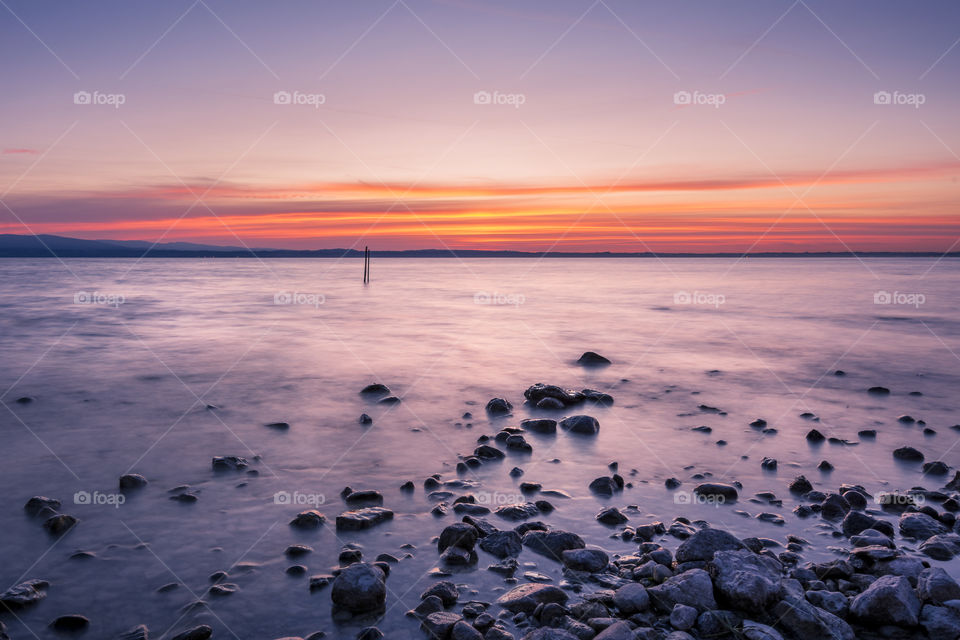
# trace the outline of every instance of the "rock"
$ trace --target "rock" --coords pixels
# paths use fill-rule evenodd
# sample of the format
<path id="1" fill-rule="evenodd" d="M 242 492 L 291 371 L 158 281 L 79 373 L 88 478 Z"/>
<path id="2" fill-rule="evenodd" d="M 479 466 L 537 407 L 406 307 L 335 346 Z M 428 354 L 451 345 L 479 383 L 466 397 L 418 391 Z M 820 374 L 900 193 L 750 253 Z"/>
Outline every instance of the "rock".
<path id="1" fill-rule="evenodd" d="M 680 544 L 676 552 L 676 559 L 678 563 L 701 561 L 710 561 L 718 551 L 734 551 L 741 550 L 746 548 L 740 539 L 723 530 L 710 528 L 700 530 Z"/>
<path id="2" fill-rule="evenodd" d="M 522 534 L 522 544 L 534 552 L 545 556 L 561 563 L 563 552 L 567 550 L 585 548 L 585 543 L 579 535 L 561 530 L 548 531 L 532 530 Z"/>
<path id="3" fill-rule="evenodd" d="M 518 504 L 502 505 L 496 509 L 495 514 L 507 520 L 516 521 L 524 520 L 539 514 L 539 510 L 534 503 L 528 502 L 526 503 Z"/>
<path id="4" fill-rule="evenodd" d="M 397 396 L 390 395 L 385 397 L 381 398 L 377 401 L 380 404 L 384 404 L 391 405 L 398 404 L 403 401 Z"/>
<path id="5" fill-rule="evenodd" d="M 373 423 L 373 418 L 366 413 L 362 413 L 358 419 L 358 424 L 368 425 Z"/>
<path id="6" fill-rule="evenodd" d="M 556 432 L 557 422 L 556 420 L 548 419 L 526 419 L 521 421 L 520 426 L 522 429 L 536 433 L 552 434 Z"/>
<path id="7" fill-rule="evenodd" d="M 941 476 L 949 474 L 949 466 L 945 463 L 941 461 L 931 461 L 933 462 L 923 463 L 922 470 L 925 475 L 934 475 Z"/>
<path id="8" fill-rule="evenodd" d="M 471 625 L 463 620 L 461 620 L 454 624 L 450 634 L 451 640 L 483 640 L 483 635 Z"/>
<path id="9" fill-rule="evenodd" d="M 807 441 L 813 443 L 820 443 L 827 439 L 823 434 L 816 429 L 811 429 L 806 435 Z"/>
<path id="10" fill-rule="evenodd" d="M 42 496 L 35 496 L 30 498 L 24 506 L 24 510 L 30 515 L 33 516 L 37 515 L 42 511 L 50 510 L 54 512 L 60 508 L 61 504 L 59 500 Z"/>
<path id="11" fill-rule="evenodd" d="M 717 638 L 729 635 L 731 630 L 740 626 L 742 622 L 742 616 L 734 612 L 730 611 L 717 610 L 719 611 L 705 611 L 698 616 L 696 628 L 702 638 Z"/>
<path id="12" fill-rule="evenodd" d="M 331 592 L 331 598 L 335 607 L 354 613 L 364 613 L 378 610 L 384 605 L 386 596 L 385 574 L 380 568 L 367 563 L 355 563 L 341 570 L 333 582 Z"/>
<path id="13" fill-rule="evenodd" d="M 924 459 L 924 454 L 913 447 L 905 446 L 894 450 L 893 457 L 900 460 L 911 462 L 922 462 Z"/>
<path id="14" fill-rule="evenodd" d="M 856 640 L 853 630 L 845 621 L 817 607 L 794 595 L 788 595 L 773 606 L 773 615 L 778 620 L 777 624 L 787 630 L 797 640 L 823 640 L 827 637 L 831 640 Z"/>
<path id="15" fill-rule="evenodd" d="M 580 392 L 586 401 L 594 402 L 594 403 L 605 406 L 612 406 L 614 403 L 614 398 L 609 394 L 593 389 L 584 389 Z"/>
<path id="16" fill-rule="evenodd" d="M 755 613 L 762 613 L 779 598 L 782 567 L 778 561 L 768 556 L 762 556 L 748 550 L 728 551 L 721 550 L 716 552 L 707 566 L 717 593 L 732 608 Z"/>
<path id="17" fill-rule="evenodd" d="M 934 559 L 944 561 L 949 560 L 955 556 L 960 554 L 960 535 L 956 534 L 939 534 L 929 538 L 919 546 L 919 551 Z"/>
<path id="18" fill-rule="evenodd" d="M 325 521 L 325 516 L 317 510 L 307 510 L 297 514 L 294 519 L 289 522 L 290 526 L 302 529 L 314 529 L 320 527 Z"/>
<path id="19" fill-rule="evenodd" d="M 940 605 L 951 600 L 960 600 L 960 585 L 941 567 L 925 569 L 920 575 L 917 582 L 917 593 L 922 601 Z"/>
<path id="20" fill-rule="evenodd" d="M 148 640 L 148 628 L 144 625 L 141 624 L 123 633 L 116 637 L 116 640 Z"/>
<path id="21" fill-rule="evenodd" d="M 528 388 L 524 393 L 525 398 L 530 402 L 538 406 L 541 401 L 545 399 L 552 399 L 558 402 L 562 408 L 583 402 L 584 398 L 582 394 L 576 391 L 564 389 L 555 385 L 547 385 L 542 383 L 538 383 Z"/>
<path id="22" fill-rule="evenodd" d="M 798 475 L 791 483 L 788 488 L 791 493 L 802 495 L 813 490 L 813 485 L 802 475 Z"/>
<path id="23" fill-rule="evenodd" d="M 913 590 L 908 579 L 902 576 L 887 575 L 877 579 L 867 589 L 852 600 L 850 604 L 850 615 L 865 625 L 878 626 L 888 624 L 905 627 L 917 626 L 921 604 Z"/>
<path id="24" fill-rule="evenodd" d="M 847 500 L 840 494 L 831 493 L 827 495 L 825 499 L 821 502 L 821 516 L 828 520 L 840 520 L 850 511 L 851 507 Z"/>
<path id="25" fill-rule="evenodd" d="M 525 439 L 521 434 L 514 434 L 507 437 L 505 443 L 506 448 L 513 451 L 527 452 L 528 453 L 533 451 L 533 447 Z"/>
<path id="26" fill-rule="evenodd" d="M 73 516 L 64 514 L 58 514 L 50 517 L 44 521 L 43 526 L 51 535 L 58 536 L 62 535 L 76 525 L 79 520 Z"/>
<path id="27" fill-rule="evenodd" d="M 650 596 L 644 586 L 639 583 L 633 582 L 622 586 L 614 592 L 613 603 L 624 616 L 629 616 L 647 610 L 650 606 Z"/>
<path id="28" fill-rule="evenodd" d="M 596 520 L 604 524 L 613 525 L 617 525 L 622 524 L 628 521 L 628 518 L 618 509 L 614 507 L 608 507 L 596 515 Z"/>
<path id="29" fill-rule="evenodd" d="M 562 419 L 559 423 L 560 427 L 572 433 L 587 435 L 594 435 L 598 433 L 599 429 L 599 422 L 591 416 L 585 415 L 575 415 Z"/>
<path id="30" fill-rule="evenodd" d="M 459 590 L 453 582 L 447 581 L 441 581 L 434 584 L 426 590 L 420 596 L 421 600 L 425 600 L 433 595 L 438 598 L 444 607 L 449 607 L 455 605 L 460 595 Z"/>
<path id="31" fill-rule="evenodd" d="M 605 357 L 592 351 L 588 351 L 583 353 L 577 361 L 577 364 L 588 367 L 603 366 L 610 365 L 611 361 Z"/>
<path id="32" fill-rule="evenodd" d="M 771 627 L 749 620 L 744 620 L 742 628 L 742 633 L 744 640 L 784 640 L 782 635 Z"/>
<path id="33" fill-rule="evenodd" d="M 372 627 L 367 627 L 361 630 L 356 636 L 357 640 L 381 640 L 384 636 L 383 632 L 374 626 Z"/>
<path id="34" fill-rule="evenodd" d="M 681 631 L 685 631 L 692 628 L 696 623 L 698 617 L 698 613 L 697 609 L 681 604 L 676 604 L 672 610 L 669 617 L 670 623 L 674 628 Z"/>
<path id="35" fill-rule="evenodd" d="M 880 386 L 875 386 L 870 388 L 866 391 L 871 394 L 876 395 L 890 395 L 890 389 Z"/>
<path id="36" fill-rule="evenodd" d="M 368 395 L 372 396 L 377 395 L 386 395 L 390 393 L 390 389 L 386 385 L 379 383 L 372 383 L 363 388 L 359 393 L 362 395 Z"/>
<path id="37" fill-rule="evenodd" d="M 761 468 L 765 470 L 773 471 L 777 469 L 778 465 L 778 461 L 775 459 L 767 457 L 764 457 L 761 462 Z"/>
<path id="38" fill-rule="evenodd" d="M 449 547 L 454 546 L 469 550 L 473 550 L 476 544 L 479 534 L 476 528 L 468 523 L 461 522 L 447 526 L 441 533 L 438 540 L 438 552 L 442 553 Z"/>
<path id="39" fill-rule="evenodd" d="M 477 562 L 477 555 L 475 551 L 465 549 L 458 547 L 449 547 L 442 553 L 440 558 L 441 562 L 448 565 L 461 566 L 471 565 Z"/>
<path id="40" fill-rule="evenodd" d="M 486 405 L 486 410 L 489 415 L 502 415 L 509 414 L 514 406 L 510 402 L 502 398 L 491 398 Z"/>
<path id="41" fill-rule="evenodd" d="M 394 515 L 393 511 L 382 507 L 370 507 L 361 509 L 344 512 L 336 517 L 336 530 L 359 530 L 369 528 L 381 523 L 392 519 Z"/>
<path id="42" fill-rule="evenodd" d="M 806 600 L 815 606 L 841 618 L 845 618 L 848 615 L 849 605 L 847 597 L 838 592 L 819 590 L 810 590 L 805 593 Z"/>
<path id="43" fill-rule="evenodd" d="M 821 471 L 825 472 L 829 472 L 834 470 L 834 466 L 827 460 L 823 460 L 819 463 L 817 468 Z"/>
<path id="44" fill-rule="evenodd" d="M 594 640 L 634 640 L 634 634 L 630 625 L 626 622 L 621 620 L 613 623 L 594 637 Z"/>
<path id="45" fill-rule="evenodd" d="M 372 490 L 364 490 L 360 491 L 352 491 L 344 497 L 344 501 L 349 505 L 378 506 L 383 505 L 383 497 L 380 492 Z"/>
<path id="46" fill-rule="evenodd" d="M 489 534 L 480 540 L 479 547 L 483 550 L 499 558 L 516 557 L 522 552 L 522 541 L 520 535 L 514 530 L 507 531 L 499 531 Z"/>
<path id="47" fill-rule="evenodd" d="M 709 574 L 701 569 L 692 569 L 667 579 L 664 583 L 654 586 L 647 590 L 652 600 L 657 607 L 665 612 L 670 612 L 676 604 L 682 604 L 693 607 L 700 611 L 704 611 L 718 608 L 713 593 L 713 586 Z"/>
<path id="48" fill-rule="evenodd" d="M 702 483 L 694 488 L 694 493 L 703 497 L 716 499 L 720 501 L 724 501 L 733 502 L 737 500 L 738 496 L 738 490 L 733 486 L 728 484 L 718 483 Z"/>
<path id="49" fill-rule="evenodd" d="M 919 540 L 926 540 L 933 536 L 944 533 L 948 531 L 947 527 L 935 519 L 925 513 L 920 512 L 902 513 L 899 522 L 899 528 L 901 535 L 907 538 L 911 538 Z"/>
<path id="50" fill-rule="evenodd" d="M 951 607 L 924 605 L 921 611 L 919 623 L 931 639 L 957 640 L 960 636 L 960 607 Z"/>
<path id="51" fill-rule="evenodd" d="M 560 410 L 565 408 L 567 406 L 564 403 L 554 398 L 544 398 L 536 403 L 536 407 L 543 410 Z"/>
<path id="52" fill-rule="evenodd" d="M 31 579 L 11 587 L 2 593 L 0 593 L 0 611 L 4 608 L 13 610 L 34 604 L 46 597 L 46 589 L 49 585 L 48 581 L 36 579 Z"/>
<path id="53" fill-rule="evenodd" d="M 603 477 L 599 477 L 593 480 L 588 487 L 591 492 L 605 496 L 611 496 L 618 488 L 616 482 L 610 477 L 605 476 Z"/>
<path id="54" fill-rule="evenodd" d="M 594 573 L 602 571 L 609 563 L 609 558 L 606 552 L 599 549 L 570 549 L 562 552 L 562 559 L 564 566 L 573 570 Z"/>
<path id="55" fill-rule="evenodd" d="M 199 625 L 174 636 L 170 640 L 206 640 L 212 636 L 213 630 L 209 625 Z"/>
<path id="56" fill-rule="evenodd" d="M 505 457 L 504 453 L 495 447 L 484 444 L 477 447 L 474 451 L 474 455 L 479 458 L 484 459 L 501 459 Z"/>
<path id="57" fill-rule="evenodd" d="M 245 458 L 238 456 L 213 456 L 211 463 L 213 469 L 218 471 L 233 470 L 240 470 L 245 468 L 249 465 Z"/>
<path id="58" fill-rule="evenodd" d="M 268 423 L 263 426 L 271 429 L 284 431 L 290 429 L 290 424 L 286 422 L 271 422 L 273 423 Z"/>
<path id="59" fill-rule="evenodd" d="M 540 627 L 525 635 L 522 640 L 582 640 L 568 631 L 561 629 L 546 627 Z M 498 640 L 499 636 L 492 639 L 490 637 L 491 632 L 488 632 L 484 640 Z M 497 630 L 495 626 L 491 631 Z"/>
<path id="60" fill-rule="evenodd" d="M 428 615 L 424 619 L 422 623 L 422 628 L 428 635 L 428 637 L 434 640 L 447 640 L 449 637 L 454 625 L 462 620 L 462 616 L 452 612 L 436 612 Z"/>
<path id="61" fill-rule="evenodd" d="M 841 527 L 844 535 L 848 537 L 860 534 L 862 532 L 873 527 L 877 523 L 877 519 L 858 511 L 852 511 L 847 513 L 842 522 Z"/>
<path id="62" fill-rule="evenodd" d="M 512 589 L 498 598 L 496 603 L 505 609 L 514 613 L 521 612 L 531 614 L 539 604 L 556 603 L 564 605 L 569 597 L 566 592 L 556 586 L 538 583 L 526 583 Z"/>
<path id="63" fill-rule="evenodd" d="M 137 489 L 147 485 L 147 480 L 143 475 L 131 473 L 122 475 L 119 479 L 119 487 L 120 491 Z"/>

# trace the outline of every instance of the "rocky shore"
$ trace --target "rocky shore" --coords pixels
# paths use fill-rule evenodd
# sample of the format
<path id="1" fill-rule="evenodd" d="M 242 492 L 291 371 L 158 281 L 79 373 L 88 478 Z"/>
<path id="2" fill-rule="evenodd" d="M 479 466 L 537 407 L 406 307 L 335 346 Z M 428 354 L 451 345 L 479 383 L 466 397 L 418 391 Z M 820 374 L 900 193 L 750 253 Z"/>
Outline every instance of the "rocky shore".
<path id="1" fill-rule="evenodd" d="M 445 640 L 676 640 L 727 638 L 754 640 L 851 640 L 858 638 L 957 640 L 960 636 L 960 584 L 940 565 L 960 554 L 960 475 L 944 460 L 926 461 L 918 450 L 905 446 L 891 450 L 892 457 L 920 465 L 929 486 L 876 493 L 860 485 L 835 483 L 833 492 L 818 491 L 804 475 L 781 480 L 780 492 L 796 504 L 790 515 L 777 512 L 784 502 L 775 490 L 745 496 L 741 485 L 701 474 L 687 495 L 690 500 L 709 501 L 721 509 L 738 510 L 743 501 L 762 509 L 754 518 L 782 527 L 780 537 L 740 537 L 708 520 L 649 519 L 634 505 L 616 503 L 642 476 L 635 469 L 622 475 L 614 461 L 582 491 L 612 501 L 594 516 L 609 529 L 610 538 L 631 545 L 632 553 L 613 552 L 586 542 L 583 534 L 551 525 L 551 516 L 570 495 L 523 479 L 524 466 L 503 466 L 504 480 L 516 480 L 525 499 L 507 504 L 490 504 L 477 498 L 478 485 L 469 472 L 485 465 L 501 464 L 508 454 L 531 454 L 530 433 L 589 439 L 599 437 L 601 424 L 590 408 L 614 405 L 614 396 L 594 389 L 573 390 L 539 382 L 526 389 L 522 399 L 537 416 L 515 421 L 513 403 L 507 398 L 491 398 L 484 408 L 494 431 L 478 436 L 475 449 L 450 462 L 451 470 L 377 489 L 345 487 L 338 495 L 343 507 L 334 519 L 318 509 L 292 510 L 288 526 L 301 532 L 332 528 L 341 544 L 338 568 L 310 577 L 306 587 L 332 608 L 333 627 L 304 637 L 344 636 L 343 628 L 362 640 L 392 637 L 399 630 L 378 626 L 379 618 L 409 587 L 391 584 L 391 571 L 410 557 L 386 552 L 373 555 L 351 541 L 351 534 L 380 527 L 394 518 L 389 496 L 420 491 L 431 505 L 433 517 L 457 520 L 437 527 L 432 556 L 431 581 L 406 619 L 426 638 Z M 84 523 L 64 510 L 60 499 L 35 496 L 25 501 L 24 510 L 48 536 L 61 537 Z M 33 576 L 0 593 L 0 616 L 39 606 L 57 585 Z M 233 455 L 215 455 L 209 473 L 255 477 L 257 460 Z M 89 622 L 82 612 L 53 618 L 49 627 L 57 633 L 83 632 Z M 378 382 L 359 392 L 368 403 L 397 404 L 403 400 Z M 162 636 L 174 640 L 203 640 L 215 634 L 210 625 L 192 625 Z M 226 572 L 213 578 L 205 598 L 228 597 L 238 589 Z M 501 586 L 483 594 L 470 580 L 474 570 L 497 575 Z M 118 479 L 119 492 L 137 492 L 150 482 L 140 474 L 126 474 Z M 815 519 L 822 535 L 809 539 L 790 531 L 789 523 Z M 528 552 L 562 573 L 559 581 L 519 559 Z M 169 499 L 190 503 L 200 499 L 186 484 L 170 492 Z M 293 563 L 314 551 L 307 544 L 294 544 L 283 552 Z M 589 351 L 576 362 L 582 366 L 603 367 L 610 361 Z M 118 637 L 124 640 L 156 638 L 143 624 Z M 671 477 L 662 484 L 665 492 L 684 491 L 685 482 Z M 743 460 L 772 472 L 778 461 L 766 456 L 760 461 Z M 827 551 L 833 560 L 806 560 L 812 550 Z M 286 570 L 290 575 L 308 575 L 306 566 L 292 563 Z M 814 445 L 828 438 L 813 428 L 806 437 Z M 767 432 L 767 421 L 758 417 L 748 427 Z M 287 432 L 289 423 L 267 423 L 269 429 Z M 700 405 L 700 413 L 723 413 L 718 408 Z M 374 420 L 364 413 L 359 422 L 368 426 Z M 825 459 L 817 469 L 834 470 Z M 861 439 L 876 436 L 863 429 Z M 909 415 L 899 421 L 917 423 Z"/>

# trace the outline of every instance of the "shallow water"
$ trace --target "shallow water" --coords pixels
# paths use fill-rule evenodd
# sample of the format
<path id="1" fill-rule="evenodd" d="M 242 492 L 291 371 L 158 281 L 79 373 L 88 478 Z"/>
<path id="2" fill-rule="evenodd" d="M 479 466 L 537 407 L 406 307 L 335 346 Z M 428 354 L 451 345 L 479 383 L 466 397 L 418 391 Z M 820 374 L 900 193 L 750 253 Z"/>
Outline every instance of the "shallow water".
<path id="1" fill-rule="evenodd" d="M 391 571 L 386 614 L 375 622 L 393 637 L 424 637 L 404 612 L 417 603 L 439 558 L 430 539 L 458 516 L 433 517 L 421 481 L 433 472 L 455 479 L 457 455 L 471 453 L 478 437 L 537 413 L 522 404 L 524 388 L 538 381 L 608 391 L 617 399 L 613 407 L 584 407 L 602 423 L 598 437 L 526 435 L 535 450 L 467 473 L 477 495 L 495 504 L 522 499 L 508 469 L 521 465 L 526 480 L 571 493 L 544 522 L 576 532 L 612 553 L 630 553 L 637 545 L 609 537 L 615 530 L 593 520 L 603 505 L 639 505 L 630 525 L 685 516 L 728 528 L 738 535 L 783 539 L 792 532 L 821 542 L 804 557 L 817 560 L 836 544 L 820 519 L 797 520 L 786 485 L 802 472 L 821 490 L 858 482 L 872 492 L 943 485 L 947 478 L 924 478 L 918 466 L 894 462 L 891 450 L 906 443 L 953 466 L 960 466 L 960 419 L 954 401 L 960 378 L 960 323 L 955 312 L 960 270 L 956 260 L 755 259 L 377 260 L 371 285 L 362 286 L 359 260 L 0 260 L 0 380 L 5 489 L 0 495 L 1 588 L 31 577 L 52 582 L 44 602 L 5 620 L 13 637 L 54 637 L 47 624 L 61 614 L 81 613 L 92 620 L 87 637 L 108 638 L 139 623 L 148 624 L 153 638 L 204 622 L 214 627 L 216 637 L 272 639 L 324 630 L 335 637 L 353 637 L 363 624 L 333 624 L 328 589 L 310 594 L 306 578 L 285 575 L 289 564 L 306 563 L 309 575 L 329 573 L 344 542 L 358 542 L 369 560 L 382 552 L 403 556 L 405 542 L 417 547 Z M 347 487 L 381 490 L 396 519 L 366 532 L 336 532 L 331 520 L 346 509 L 338 494 Z M 60 540 L 51 538 L 21 508 L 33 494 L 56 497 L 82 522 Z M 737 505 L 677 504 L 677 496 L 696 485 L 695 472 L 744 484 Z M 304 505 L 276 504 L 276 492 L 319 502 L 330 523 L 313 533 L 298 532 L 286 524 Z M 491 601 L 505 588 L 502 578 L 484 568 L 496 560 L 481 551 L 477 568 L 455 579 L 476 589 L 475 599 Z M 591 496 L 586 486 L 615 460 L 634 486 L 608 500 Z M 142 472 L 150 483 L 120 504 L 74 504 L 76 491 L 111 501 L 119 475 Z M 260 475 L 212 472 L 209 458 L 224 454 L 247 456 Z M 387 384 L 404 402 L 388 407 L 364 400 L 357 391 L 374 380 Z M 228 597 L 210 597 L 208 575 L 224 569 L 241 589 Z M 497 395 L 514 403 L 513 417 L 488 420 L 482 406 Z M 860 444 L 810 446 L 803 437 L 811 427 Z M 585 350 L 597 351 L 615 362 L 603 369 L 582 369 L 573 362 Z M 525 550 L 520 559 L 560 582 L 560 566 Z M 197 503 L 170 501 L 168 490 L 184 483 L 199 491 Z M 785 500 L 782 507 L 753 504 L 748 497 L 767 488 Z M 310 544 L 316 552 L 291 562 L 282 551 L 295 541 Z M 897 422 L 902 413 L 925 420 L 936 436 Z M 772 510 L 785 516 L 785 527 L 744 516 Z M 764 435 L 747 425 L 762 416 L 778 433 Z M 667 492 L 662 482 L 673 475 L 684 483 L 679 492 Z M 764 455 L 779 459 L 779 471 L 761 471 Z M 878 291 L 897 292 L 892 304 L 874 304 Z M 960 562 L 933 562 L 960 578 Z M 890 388 L 888 398 L 865 393 L 874 384 Z M 863 428 L 878 429 L 876 441 L 857 439 Z M 397 489 L 408 478 L 418 485 L 411 496 Z M 837 467 L 830 475 L 815 469 L 823 458 Z M 263 426 L 278 420 L 292 424 L 283 433 Z M 164 594 L 155 589 L 173 581 L 184 585 Z M 375 419 L 371 427 L 357 424 L 362 411 Z M 92 551 L 94 559 L 70 559 L 79 550 Z M 699 404 L 720 408 L 726 415 L 699 411 Z M 689 430 L 702 424 L 713 428 L 709 435 Z M 208 607 L 183 608 L 202 597 Z M 78 292 L 98 293 L 91 305 Z M 799 417 L 814 412 L 817 424 Z"/>

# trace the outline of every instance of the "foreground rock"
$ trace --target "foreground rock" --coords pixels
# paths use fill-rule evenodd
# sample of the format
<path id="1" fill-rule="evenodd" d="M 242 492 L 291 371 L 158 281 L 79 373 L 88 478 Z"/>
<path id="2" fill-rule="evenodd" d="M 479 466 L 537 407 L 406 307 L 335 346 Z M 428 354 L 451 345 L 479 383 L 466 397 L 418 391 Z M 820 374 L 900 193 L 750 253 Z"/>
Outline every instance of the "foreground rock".
<path id="1" fill-rule="evenodd" d="M 902 576 L 887 575 L 879 578 L 853 600 L 850 605 L 850 614 L 866 626 L 881 626 L 887 624 L 904 627 L 913 627 L 917 625 L 921 604 L 908 579 Z"/>
<path id="2" fill-rule="evenodd" d="M 342 570 L 334 580 L 331 590 L 331 598 L 335 607 L 355 614 L 376 611 L 382 608 L 385 604 L 386 594 L 385 574 L 379 567 L 366 563 L 355 563 Z"/>
<path id="3" fill-rule="evenodd" d="M 564 604 L 568 599 L 567 593 L 561 589 L 553 585 L 533 583 L 527 583 L 514 588 L 498 598 L 496 603 L 502 607 L 514 613 L 532 613 L 538 605 L 551 603 Z"/>

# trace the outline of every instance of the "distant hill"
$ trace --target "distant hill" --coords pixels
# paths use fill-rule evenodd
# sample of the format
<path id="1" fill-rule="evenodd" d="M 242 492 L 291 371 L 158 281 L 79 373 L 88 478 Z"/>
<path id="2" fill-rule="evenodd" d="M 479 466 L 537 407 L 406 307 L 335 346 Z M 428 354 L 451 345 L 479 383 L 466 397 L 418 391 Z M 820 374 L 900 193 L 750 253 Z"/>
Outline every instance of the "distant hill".
<path id="1" fill-rule="evenodd" d="M 363 257 L 363 250 L 337 248 L 333 249 L 297 250 L 210 245 L 185 242 L 154 243 L 147 241 L 88 240 L 54 235 L 32 235 L 0 234 L 0 258 L 242 258 L 322 258 Z M 418 249 L 394 251 L 371 251 L 371 256 L 386 258 L 438 258 L 461 257 L 494 258 L 585 257 L 599 258 L 710 257 L 739 257 L 743 254 L 732 252 L 720 253 L 582 252 L 538 252 L 474 250 Z M 780 257 L 915 257 L 939 257 L 944 254 L 933 252 L 764 252 L 748 254 L 750 258 Z M 952 252 L 947 257 L 960 257 L 960 252 Z"/>

